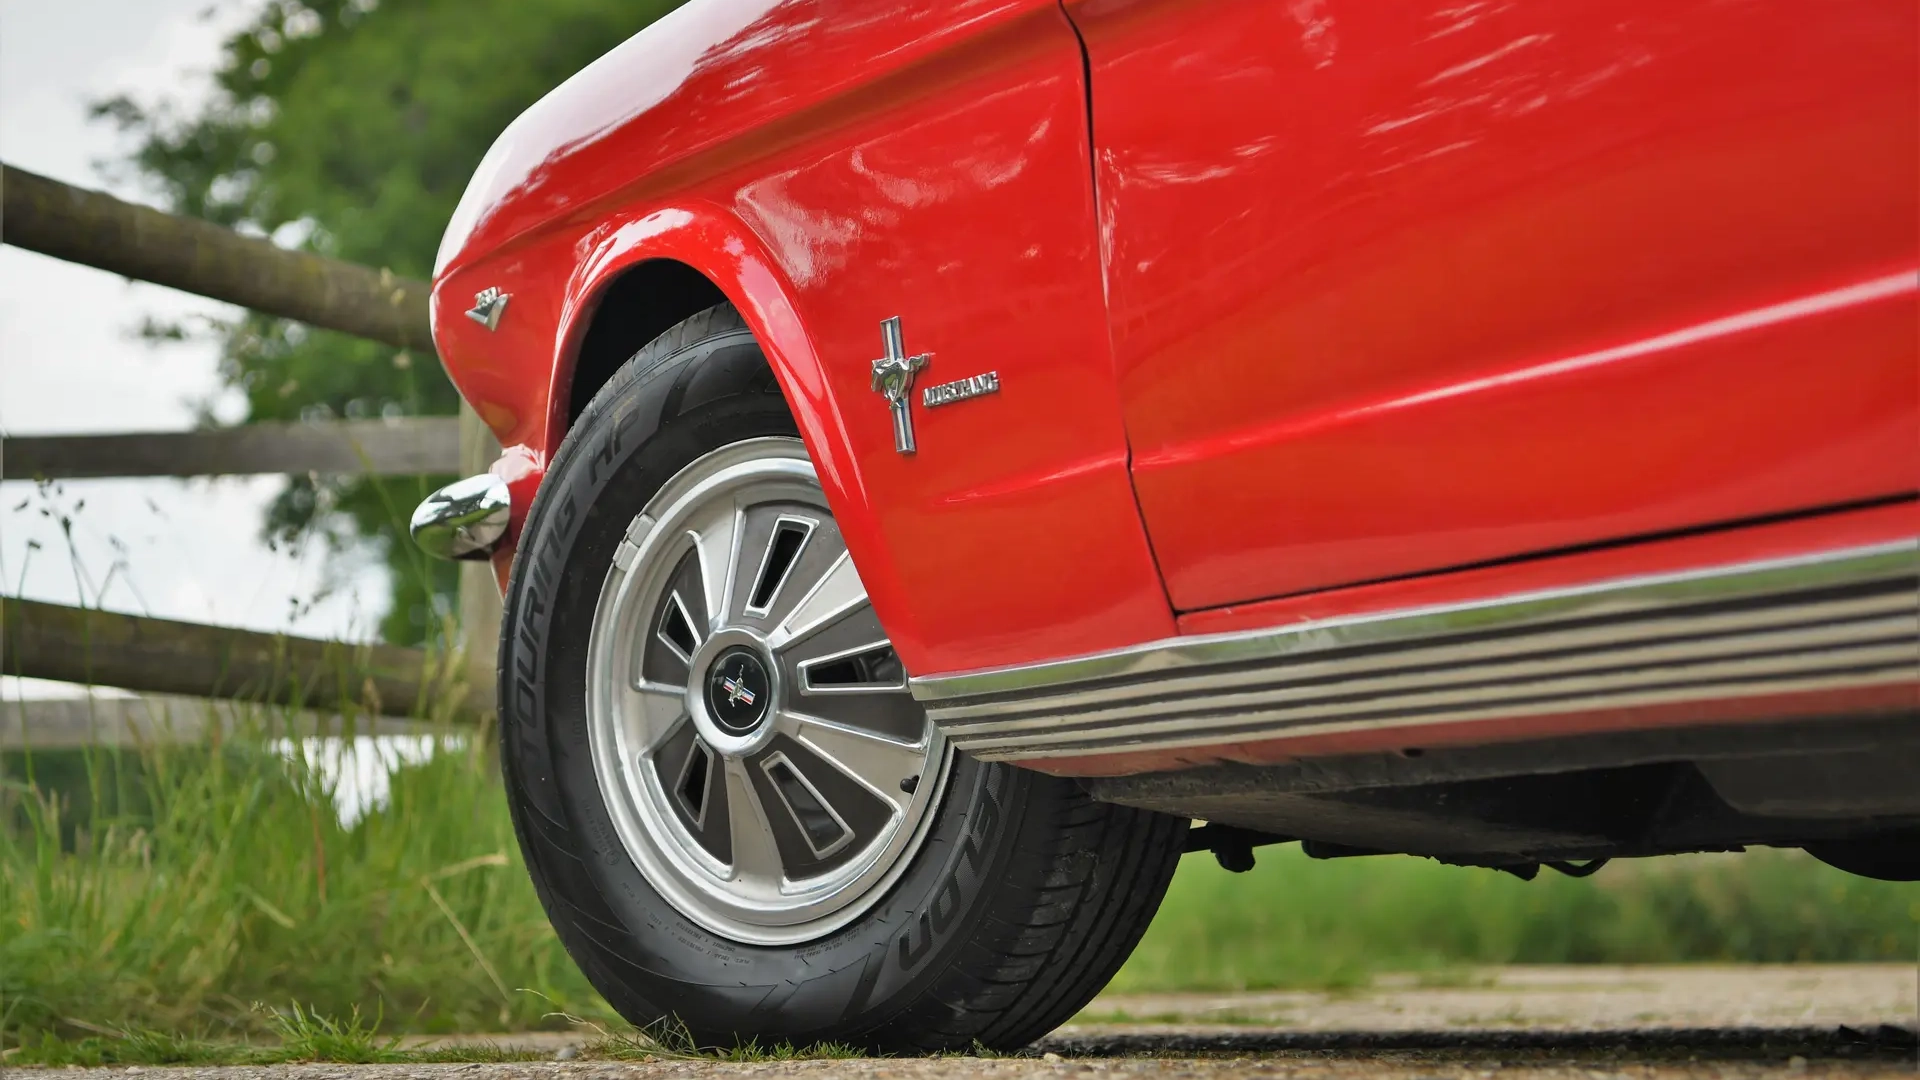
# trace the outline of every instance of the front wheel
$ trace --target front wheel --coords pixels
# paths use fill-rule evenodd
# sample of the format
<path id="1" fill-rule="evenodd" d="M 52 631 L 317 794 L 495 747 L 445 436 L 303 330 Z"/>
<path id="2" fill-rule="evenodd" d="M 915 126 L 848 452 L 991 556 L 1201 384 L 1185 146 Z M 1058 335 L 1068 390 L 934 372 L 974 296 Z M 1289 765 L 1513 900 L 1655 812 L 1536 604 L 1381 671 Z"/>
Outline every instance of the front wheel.
<path id="1" fill-rule="evenodd" d="M 1178 859 L 1185 821 L 1092 801 L 1073 782 L 970 759 L 951 750 L 917 704 L 867 597 L 778 388 L 741 318 L 725 304 L 686 320 L 641 351 L 594 399 L 562 446 L 527 520 L 509 589 L 501 659 L 501 737 L 510 808 L 538 892 L 565 946 L 604 997 L 637 1026 L 676 1021 L 705 1045 L 749 1038 L 846 1042 L 889 1051 L 1022 1046 L 1068 1018 L 1109 980 L 1148 924 Z"/>

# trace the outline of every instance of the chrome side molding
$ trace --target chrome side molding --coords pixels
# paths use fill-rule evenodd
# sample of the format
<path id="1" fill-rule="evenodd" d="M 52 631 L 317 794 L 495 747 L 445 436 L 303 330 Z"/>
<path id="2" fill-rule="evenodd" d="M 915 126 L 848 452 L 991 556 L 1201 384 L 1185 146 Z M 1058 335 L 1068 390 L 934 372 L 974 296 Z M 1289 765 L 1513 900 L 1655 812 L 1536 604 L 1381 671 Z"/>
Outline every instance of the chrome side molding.
<path id="1" fill-rule="evenodd" d="M 1256 742 L 1332 732 L 1537 716 L 1920 681 L 1920 541 L 1908 541 L 1674 574 L 1629 578 L 1473 602 L 1298 623 L 1255 631 L 1169 639 L 1139 647 L 1046 663 L 910 680 L 913 692 L 953 744 L 986 760 L 1056 759 Z"/>
<path id="2" fill-rule="evenodd" d="M 509 489 L 505 481 L 490 473 L 466 478 L 436 490 L 415 509 L 410 521 L 410 532 L 416 544 L 427 554 L 440 558 L 462 560 L 487 558 L 505 537 L 509 526 L 511 510 Z"/>

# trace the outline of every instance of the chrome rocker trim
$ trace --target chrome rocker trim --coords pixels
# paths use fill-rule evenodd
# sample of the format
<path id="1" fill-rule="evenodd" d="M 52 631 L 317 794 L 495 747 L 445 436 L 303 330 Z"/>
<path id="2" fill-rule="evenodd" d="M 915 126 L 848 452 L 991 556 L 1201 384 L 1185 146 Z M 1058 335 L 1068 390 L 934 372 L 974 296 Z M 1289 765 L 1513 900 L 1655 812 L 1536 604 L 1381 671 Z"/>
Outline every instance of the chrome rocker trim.
<path id="1" fill-rule="evenodd" d="M 438 558 L 460 560 L 485 560 L 505 538 L 509 527 L 511 508 L 509 489 L 505 481 L 491 474 L 482 474 L 457 481 L 433 492 L 413 511 L 409 528 L 416 545 L 426 553 Z"/>
<path id="2" fill-rule="evenodd" d="M 1251 742 L 1311 734 L 1712 700 L 1920 681 L 1920 541 L 1906 540 L 1860 548 L 1521 594 L 1482 601 L 1305 622 L 1255 631 L 1171 639 L 1111 652 L 1036 664 L 910 680 L 914 695 L 956 747 L 985 760 L 1055 759 Z"/>

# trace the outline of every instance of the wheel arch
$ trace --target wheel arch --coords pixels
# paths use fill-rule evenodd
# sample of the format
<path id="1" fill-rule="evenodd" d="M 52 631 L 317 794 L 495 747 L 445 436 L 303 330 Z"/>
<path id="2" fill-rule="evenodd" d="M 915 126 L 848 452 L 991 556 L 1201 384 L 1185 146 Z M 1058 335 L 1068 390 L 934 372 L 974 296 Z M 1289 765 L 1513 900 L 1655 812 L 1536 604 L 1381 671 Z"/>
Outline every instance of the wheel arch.
<path id="1" fill-rule="evenodd" d="M 589 401 L 613 376 L 621 366 L 654 339 L 683 320 L 727 299 L 718 285 L 683 262 L 656 257 L 634 263 L 612 275 L 598 291 L 574 355 L 570 377 L 555 380 L 554 402 L 560 437 L 576 423 Z"/>
<path id="2" fill-rule="evenodd" d="M 821 362 L 792 301 L 792 287 L 766 247 L 746 225 L 724 208 L 696 200 L 623 213 L 594 228 L 576 247 L 586 252 L 562 295 L 544 457 L 550 461 L 580 411 L 612 374 L 647 342 L 681 320 L 722 300 L 733 304 L 755 336 L 781 388 L 829 500 L 844 527 L 871 526 L 869 508 Z"/>

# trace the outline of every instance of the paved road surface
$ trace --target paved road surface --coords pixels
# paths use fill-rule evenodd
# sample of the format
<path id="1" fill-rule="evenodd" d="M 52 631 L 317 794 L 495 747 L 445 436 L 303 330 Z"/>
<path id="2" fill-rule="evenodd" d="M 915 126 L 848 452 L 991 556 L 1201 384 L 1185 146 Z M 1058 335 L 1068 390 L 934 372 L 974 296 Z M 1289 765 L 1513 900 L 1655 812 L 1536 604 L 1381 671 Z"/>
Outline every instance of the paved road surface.
<path id="1" fill-rule="evenodd" d="M 1359 993 L 1265 992 L 1218 995 L 1103 995 L 1076 1020 L 1129 1031 L 1259 1026 L 1298 1032 L 1403 1032 L 1656 1030 L 1660 1029 L 1858 1027 L 1913 1024 L 1920 987 L 1915 965 L 1782 965 L 1649 967 L 1557 966 L 1515 967 L 1466 972 L 1426 984 L 1412 977 L 1383 977 L 1370 989 Z"/>
<path id="2" fill-rule="evenodd" d="M 1920 979 L 1911 965 L 1685 968 L 1509 968 L 1474 974 L 1437 986 L 1393 978 L 1360 992 L 1105 996 L 1064 1029 L 1017 1057 L 734 1063 L 676 1060 L 633 1062 L 574 1060 L 506 1065 L 309 1066 L 160 1070 L 154 1080 L 712 1080 L 725 1077 L 962 1080 L 1283 1077 L 1292 1080 L 1487 1080 L 1525 1077 L 1558 1080 L 1718 1080 L 1892 1077 L 1916 1076 L 1916 1000 Z M 581 1041 L 578 1035 L 502 1036 L 499 1042 L 571 1054 Z M 68 1073 L 61 1080 L 124 1080 L 132 1069 Z"/>

